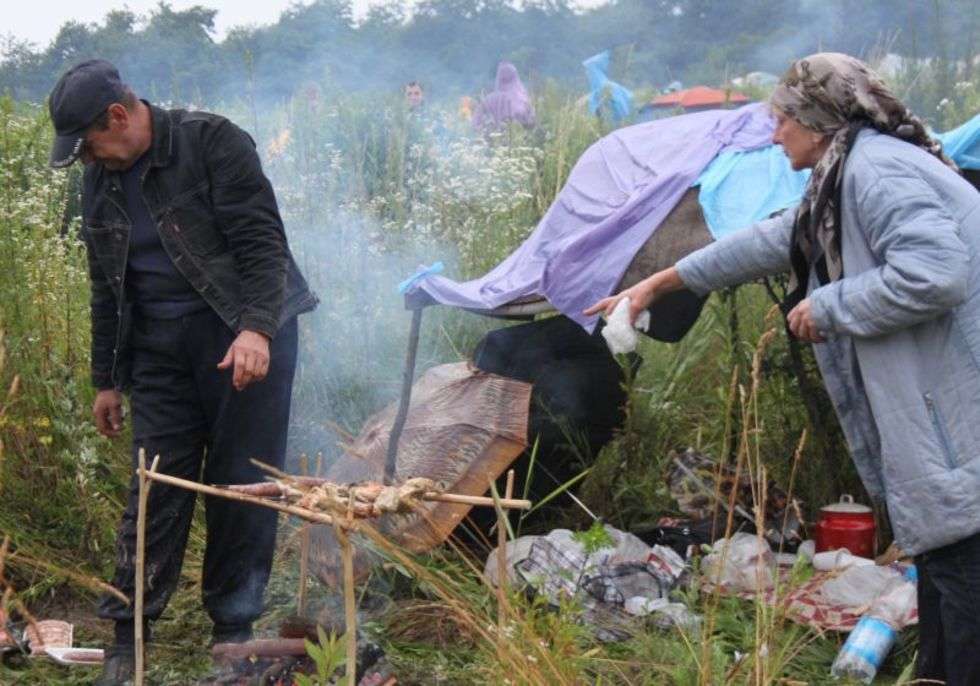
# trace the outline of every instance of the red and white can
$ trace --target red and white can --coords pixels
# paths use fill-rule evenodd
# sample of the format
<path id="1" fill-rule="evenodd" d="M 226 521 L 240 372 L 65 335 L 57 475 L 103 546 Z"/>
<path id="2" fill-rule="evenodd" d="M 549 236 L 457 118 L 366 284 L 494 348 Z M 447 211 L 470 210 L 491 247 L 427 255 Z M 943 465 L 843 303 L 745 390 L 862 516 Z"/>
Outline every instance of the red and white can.
<path id="1" fill-rule="evenodd" d="M 871 559 L 875 556 L 875 537 L 876 527 L 873 513 L 870 507 L 856 503 L 851 495 L 843 495 L 840 501 L 821 508 L 819 518 L 815 527 L 816 552 L 820 552 L 845 548 L 853 555 Z"/>

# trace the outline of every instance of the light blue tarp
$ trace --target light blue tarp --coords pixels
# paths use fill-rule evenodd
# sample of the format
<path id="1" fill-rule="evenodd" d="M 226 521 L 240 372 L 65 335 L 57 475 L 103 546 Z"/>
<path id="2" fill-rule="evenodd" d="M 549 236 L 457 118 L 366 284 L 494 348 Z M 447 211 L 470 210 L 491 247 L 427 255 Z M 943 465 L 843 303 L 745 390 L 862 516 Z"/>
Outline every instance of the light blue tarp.
<path id="1" fill-rule="evenodd" d="M 771 145 L 747 152 L 734 150 L 720 153 L 693 184 L 700 187 L 699 199 L 709 230 L 716 239 L 767 217 L 772 213 L 796 205 L 801 198 L 810 174 L 809 170 L 799 172 L 793 171 L 786 156 L 780 146 Z"/>
<path id="2" fill-rule="evenodd" d="M 960 168 L 976 170 L 980 168 L 980 113 L 959 127 L 948 132 L 932 134 L 942 143 L 944 151 Z"/>
<path id="3" fill-rule="evenodd" d="M 716 239 L 767 217 L 774 212 L 796 205 L 801 198 L 810 174 L 809 170 L 794 172 L 780 146 L 772 145 L 757 150 L 724 152 L 717 156 L 693 185 L 700 186 L 699 198 L 709 230 Z M 944 150 L 962 169 L 980 169 L 980 114 L 959 127 L 946 133 L 932 133 L 942 142 Z"/>
<path id="4" fill-rule="evenodd" d="M 632 108 L 632 92 L 623 86 L 608 78 L 607 74 L 611 57 L 608 50 L 584 60 L 582 64 L 586 71 L 590 89 L 589 102 L 589 112 L 594 115 L 599 113 L 608 92 L 608 101 L 611 111 L 613 121 L 618 121 L 629 116 Z"/>

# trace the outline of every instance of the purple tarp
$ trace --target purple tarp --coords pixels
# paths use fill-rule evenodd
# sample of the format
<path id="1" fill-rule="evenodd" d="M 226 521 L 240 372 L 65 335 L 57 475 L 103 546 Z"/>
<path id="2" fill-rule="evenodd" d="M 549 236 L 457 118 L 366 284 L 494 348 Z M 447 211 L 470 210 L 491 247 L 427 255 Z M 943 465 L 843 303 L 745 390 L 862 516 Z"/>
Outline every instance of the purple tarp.
<path id="1" fill-rule="evenodd" d="M 736 110 L 719 110 L 688 114 L 644 123 L 614 131 L 591 146 L 579 159 L 560 193 L 530 237 L 507 258 L 483 277 L 462 283 L 440 276 L 427 276 L 417 285 L 438 303 L 488 311 L 526 296 L 543 295 L 555 308 L 591 331 L 598 318 L 582 316 L 582 310 L 613 291 L 636 253 L 716 155 L 728 150 L 750 150 L 770 144 L 774 125 L 765 104 L 751 104 Z"/>

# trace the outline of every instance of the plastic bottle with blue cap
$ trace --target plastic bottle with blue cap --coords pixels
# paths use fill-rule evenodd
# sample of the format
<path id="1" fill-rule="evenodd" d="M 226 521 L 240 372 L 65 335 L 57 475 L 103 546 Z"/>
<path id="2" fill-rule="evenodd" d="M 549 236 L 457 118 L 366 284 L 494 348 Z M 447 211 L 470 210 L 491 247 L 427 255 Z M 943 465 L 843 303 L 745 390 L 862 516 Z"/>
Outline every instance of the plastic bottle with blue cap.
<path id="1" fill-rule="evenodd" d="M 861 618 L 836 657 L 830 672 L 836 678 L 848 677 L 857 679 L 867 684 L 871 683 L 891 650 L 910 610 L 916 606 L 917 598 L 916 592 L 917 570 L 911 565 L 902 576 L 889 583 L 876 598 L 868 612 Z"/>

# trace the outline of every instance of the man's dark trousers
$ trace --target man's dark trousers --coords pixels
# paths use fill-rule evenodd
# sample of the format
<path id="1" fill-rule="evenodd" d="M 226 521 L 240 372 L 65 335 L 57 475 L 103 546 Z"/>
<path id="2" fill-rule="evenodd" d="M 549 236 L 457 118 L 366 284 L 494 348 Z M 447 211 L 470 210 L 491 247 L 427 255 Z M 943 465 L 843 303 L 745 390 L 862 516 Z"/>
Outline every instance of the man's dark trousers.
<path id="1" fill-rule="evenodd" d="M 209 307 L 179 318 L 163 320 L 135 316 L 132 333 L 132 384 L 130 396 L 132 410 L 134 467 L 139 449 L 144 447 L 148 461 L 160 454 L 159 471 L 182 478 L 220 484 L 258 482 L 264 479 L 264 473 L 250 462 L 251 457 L 280 468 L 284 462 L 291 393 L 297 354 L 297 323 L 295 317 L 284 324 L 270 344 L 270 363 L 267 377 L 237 392 L 232 385 L 232 370 L 216 369 L 236 336 Z M 264 590 L 269 576 L 275 544 L 277 515 L 274 511 L 206 496 L 207 539 L 202 584 L 204 605 L 215 625 L 214 640 L 236 640 L 247 636 L 253 621 L 261 614 Z M 194 509 L 195 493 L 157 483 L 150 490 L 147 509 L 146 546 L 145 619 L 151 621 L 160 616 L 177 583 Z M 132 598 L 135 573 L 135 537 L 138 484 L 134 475 L 117 540 L 117 563 L 113 585 Z M 109 595 L 100 603 L 100 617 L 116 620 L 117 644 L 126 644 L 133 619 L 132 608 Z"/>
<path id="2" fill-rule="evenodd" d="M 917 665 L 917 678 L 944 682 L 951 686 L 977 686 L 980 682 L 980 533 L 955 543 L 917 556 L 915 560 L 918 574 L 918 606 L 920 641 Z"/>

